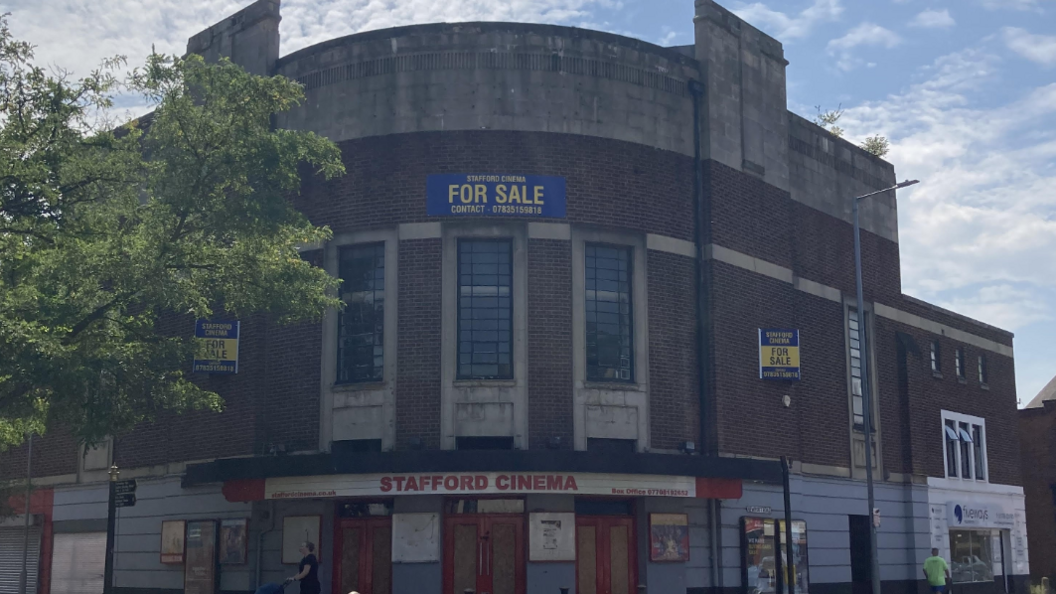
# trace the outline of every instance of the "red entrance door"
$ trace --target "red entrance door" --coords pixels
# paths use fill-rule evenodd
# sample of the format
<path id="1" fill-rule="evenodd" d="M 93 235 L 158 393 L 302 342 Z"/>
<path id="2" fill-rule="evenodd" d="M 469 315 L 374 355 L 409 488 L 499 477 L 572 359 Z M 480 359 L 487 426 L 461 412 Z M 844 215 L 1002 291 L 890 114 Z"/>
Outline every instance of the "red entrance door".
<path id="1" fill-rule="evenodd" d="M 462 594 L 469 588 L 477 594 L 525 594 L 524 518 L 519 515 L 460 515 L 447 517 L 445 521 L 444 546 L 445 567 L 444 594 Z"/>
<path id="2" fill-rule="evenodd" d="M 636 593 L 636 545 L 633 518 L 621 516 L 579 516 L 576 522 L 577 556 L 577 594 L 632 594 Z"/>
<path id="3" fill-rule="evenodd" d="M 346 518 L 338 519 L 335 529 L 335 559 L 333 575 L 334 592 L 344 593 L 356 591 L 362 594 L 392 594 L 391 533 L 391 520 L 388 516 L 375 518 Z"/>

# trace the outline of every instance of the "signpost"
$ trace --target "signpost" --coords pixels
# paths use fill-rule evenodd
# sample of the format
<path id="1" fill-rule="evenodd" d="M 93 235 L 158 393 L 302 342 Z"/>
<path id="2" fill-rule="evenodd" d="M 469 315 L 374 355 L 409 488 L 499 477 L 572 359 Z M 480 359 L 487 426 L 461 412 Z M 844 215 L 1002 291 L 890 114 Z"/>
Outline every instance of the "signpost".
<path id="1" fill-rule="evenodd" d="M 114 486 L 115 494 L 115 507 L 133 507 L 137 501 L 136 496 L 137 482 L 134 480 L 117 481 Z"/>

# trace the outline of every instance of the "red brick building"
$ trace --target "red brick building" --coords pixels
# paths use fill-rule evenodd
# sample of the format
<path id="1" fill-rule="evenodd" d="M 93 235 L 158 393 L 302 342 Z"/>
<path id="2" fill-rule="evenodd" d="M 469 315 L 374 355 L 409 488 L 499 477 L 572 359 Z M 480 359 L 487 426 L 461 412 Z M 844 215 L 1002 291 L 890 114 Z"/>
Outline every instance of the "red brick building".
<path id="1" fill-rule="evenodd" d="M 231 58 L 257 73 L 287 75 L 306 86 L 306 104 L 278 118 L 278 127 L 318 132 L 339 144 L 348 173 L 338 180 L 307 180 L 296 204 L 314 222 L 335 232 L 326 246 L 305 246 L 304 255 L 343 280 L 344 312 L 329 312 L 322 323 L 281 326 L 266 319 L 241 320 L 238 374 L 202 378 L 228 402 L 224 413 L 175 416 L 134 432 L 80 461 L 76 444 L 56 433 L 37 440 L 33 473 L 54 490 L 51 519 L 56 548 L 97 532 L 105 466 L 110 459 L 139 482 L 137 506 L 121 510 L 115 583 L 120 593 L 180 591 L 194 575 L 189 553 L 166 551 L 161 535 L 184 535 L 197 553 L 213 527 L 245 544 L 219 549 L 218 589 L 242 592 L 294 572 L 298 544 L 309 539 L 319 546 L 324 592 L 546 594 L 567 587 L 582 594 L 648 592 L 774 592 L 778 575 L 773 547 L 774 518 L 784 517 L 779 456 L 790 457 L 796 591 L 849 594 L 870 586 L 860 362 L 866 341 L 876 406 L 874 428 L 881 569 L 885 591 L 920 592 L 920 565 L 933 545 L 949 558 L 960 591 L 1021 592 L 1027 568 L 1011 334 L 906 296 L 901 291 L 896 202 L 892 192 L 863 202 L 863 255 L 867 325 L 859 329 L 855 313 L 851 199 L 895 184 L 893 166 L 787 111 L 782 45 L 709 0 L 697 1 L 696 45 L 668 48 L 604 33 L 554 26 L 500 23 L 426 25 L 356 34 L 279 57 L 277 0 L 262 0 L 191 39 L 188 51 Z M 766 330 L 797 332 L 799 380 L 763 380 L 760 342 Z M 0 456 L 3 477 L 25 472 L 22 452 Z M 53 555 L 50 581 L 67 567 Z M 176 329 L 191 334 L 193 319 Z"/>
<path id="2" fill-rule="evenodd" d="M 1019 413 L 1019 425 L 1022 444 L 1022 467 L 1027 519 L 1029 546 L 1032 552 L 1031 577 L 1037 580 L 1056 577 L 1056 458 L 1053 446 L 1056 429 L 1056 379 L 1054 377 Z"/>

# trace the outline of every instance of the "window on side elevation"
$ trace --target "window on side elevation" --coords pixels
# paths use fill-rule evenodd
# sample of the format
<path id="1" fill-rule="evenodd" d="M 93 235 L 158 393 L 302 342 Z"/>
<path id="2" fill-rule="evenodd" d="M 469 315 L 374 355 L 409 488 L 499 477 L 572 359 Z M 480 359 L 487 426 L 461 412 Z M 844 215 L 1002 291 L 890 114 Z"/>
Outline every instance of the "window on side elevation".
<path id="1" fill-rule="evenodd" d="M 338 276 L 342 279 L 340 296 L 346 307 L 338 315 L 337 383 L 370 382 L 383 380 L 384 344 L 384 243 L 340 247 Z"/>
<path id="2" fill-rule="evenodd" d="M 964 348 L 958 348 L 955 352 L 955 364 L 957 377 L 960 379 L 965 379 Z"/>
<path id="3" fill-rule="evenodd" d="M 988 372 L 987 359 L 985 355 L 978 355 L 978 375 L 980 384 L 988 384 Z"/>
<path id="4" fill-rule="evenodd" d="M 458 243 L 458 379 L 509 379 L 513 377 L 512 353 L 512 245 L 510 240 L 493 240 L 461 239 Z"/>
<path id="5" fill-rule="evenodd" d="M 585 303 L 587 380 L 633 382 L 633 349 L 631 285 L 632 248 L 601 244 L 585 244 Z"/>
<path id="6" fill-rule="evenodd" d="M 987 481 L 987 467 L 985 421 L 978 417 L 943 411 L 943 424 L 944 454 L 947 478 L 959 478 L 968 480 Z"/>
<path id="7" fill-rule="evenodd" d="M 934 373 L 941 373 L 941 344 L 936 340 L 931 342 L 931 349 L 930 353 L 931 361 L 931 368 Z"/>
<path id="8" fill-rule="evenodd" d="M 856 308 L 849 308 L 847 314 L 847 330 L 850 370 L 850 385 L 852 404 L 853 427 L 855 431 L 864 431 L 864 413 L 862 391 L 862 341 L 866 340 L 865 333 L 859 326 Z M 866 324 L 868 324 L 868 311 L 865 317 Z M 875 420 L 871 423 L 875 430 Z"/>

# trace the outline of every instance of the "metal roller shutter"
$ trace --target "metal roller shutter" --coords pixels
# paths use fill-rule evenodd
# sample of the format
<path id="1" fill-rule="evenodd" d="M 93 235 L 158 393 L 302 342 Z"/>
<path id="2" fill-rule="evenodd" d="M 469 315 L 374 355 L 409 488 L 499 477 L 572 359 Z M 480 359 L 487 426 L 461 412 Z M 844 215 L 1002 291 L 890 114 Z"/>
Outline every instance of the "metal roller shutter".
<path id="1" fill-rule="evenodd" d="M 24 528 L 0 528 L 0 594 L 19 594 L 19 583 L 22 566 L 24 534 Z M 33 594 L 37 592 L 37 583 L 39 572 L 41 526 L 30 526 L 29 549 L 27 557 L 27 592 Z"/>
<path id="2" fill-rule="evenodd" d="M 99 594 L 103 593 L 106 535 L 105 531 L 91 533 L 65 533 L 55 534 L 52 557 L 52 592 L 66 594 Z"/>

